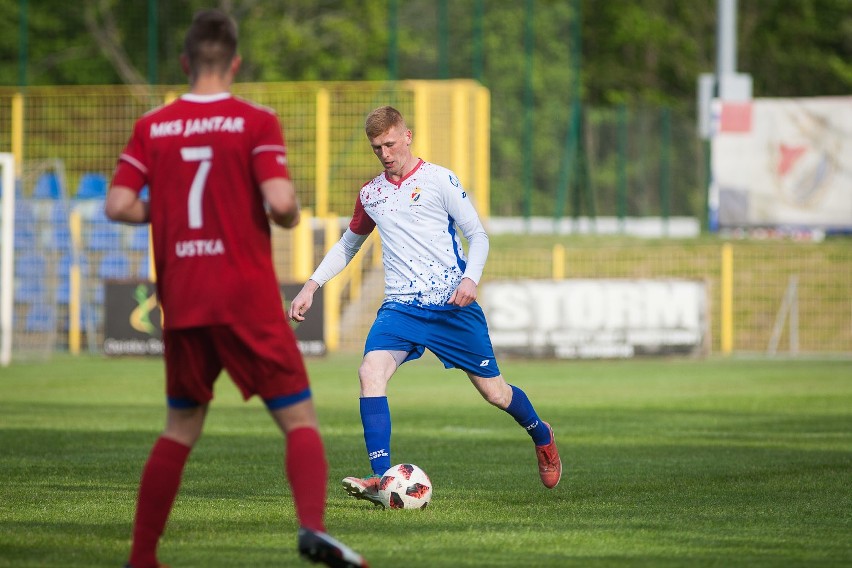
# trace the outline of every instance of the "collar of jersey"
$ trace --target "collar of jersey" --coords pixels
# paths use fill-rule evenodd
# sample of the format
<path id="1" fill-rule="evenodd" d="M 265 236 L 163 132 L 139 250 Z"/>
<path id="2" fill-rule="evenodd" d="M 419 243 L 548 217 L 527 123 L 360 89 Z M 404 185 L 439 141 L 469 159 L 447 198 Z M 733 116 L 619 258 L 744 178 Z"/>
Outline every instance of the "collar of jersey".
<path id="1" fill-rule="evenodd" d="M 200 103 L 206 103 L 215 102 L 227 99 L 232 96 L 230 92 L 224 92 L 208 95 L 203 95 L 188 93 L 181 95 L 181 99 L 186 101 Z"/>
<path id="2" fill-rule="evenodd" d="M 418 158 L 418 162 L 414 168 L 407 174 L 398 181 L 395 181 L 390 178 L 387 172 L 385 172 L 385 177 L 387 181 L 397 186 L 397 187 L 401 186 L 403 182 L 413 175 L 421 166 L 424 162 L 422 159 Z"/>

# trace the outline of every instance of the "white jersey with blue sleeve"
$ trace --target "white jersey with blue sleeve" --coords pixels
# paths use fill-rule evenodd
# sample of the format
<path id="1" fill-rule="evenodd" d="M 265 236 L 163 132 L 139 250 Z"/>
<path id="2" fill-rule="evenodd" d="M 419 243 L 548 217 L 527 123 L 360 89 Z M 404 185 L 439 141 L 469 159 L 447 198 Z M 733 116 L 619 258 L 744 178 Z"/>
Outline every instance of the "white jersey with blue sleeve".
<path id="1" fill-rule="evenodd" d="M 361 187 L 349 230 L 356 235 L 368 235 L 376 226 L 380 233 L 385 271 L 385 300 L 428 307 L 443 307 L 464 276 L 479 284 L 488 250 L 488 239 L 474 206 L 455 174 L 446 168 L 420 160 L 417 166 L 400 181 L 391 181 L 384 172 Z M 462 248 L 459 229 L 469 242 L 470 262 Z"/>

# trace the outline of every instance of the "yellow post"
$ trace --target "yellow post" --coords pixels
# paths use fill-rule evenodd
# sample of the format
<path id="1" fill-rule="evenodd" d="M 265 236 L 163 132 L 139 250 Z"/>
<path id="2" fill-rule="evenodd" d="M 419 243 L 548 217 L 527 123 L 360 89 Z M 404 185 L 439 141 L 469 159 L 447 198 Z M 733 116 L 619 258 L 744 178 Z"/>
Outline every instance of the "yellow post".
<path id="1" fill-rule="evenodd" d="M 320 88 L 317 93 L 316 102 L 316 170 L 315 174 L 316 184 L 316 215 L 323 218 L 328 214 L 329 206 L 330 128 L 330 98 L 328 90 L 324 88 Z"/>
<path id="2" fill-rule="evenodd" d="M 342 303 L 341 298 L 347 275 L 347 268 L 323 285 L 324 317 L 324 330 L 326 348 L 331 352 L 335 352 L 339 347 L 340 339 L 340 316 Z M 326 254 L 340 238 L 340 231 L 337 218 L 332 216 L 326 216 L 324 220 L 324 249 Z"/>
<path id="3" fill-rule="evenodd" d="M 431 145 L 430 120 L 429 116 L 430 112 L 430 107 L 429 100 L 430 92 L 429 88 L 420 82 L 414 82 L 414 120 L 412 150 L 416 156 L 428 161 L 434 159 L 431 155 Z"/>
<path id="4" fill-rule="evenodd" d="M 72 261 L 69 272 L 69 315 L 68 336 L 69 354 L 76 355 L 80 354 L 81 334 L 80 326 L 81 312 L 81 277 L 78 253 L 81 249 L 81 214 L 77 211 L 72 211 L 69 216 L 69 227 L 71 238 Z"/>
<path id="5" fill-rule="evenodd" d="M 490 93 L 488 89 L 479 85 L 476 89 L 475 127 L 474 135 L 475 139 L 474 168 L 474 181 L 472 186 L 477 211 L 483 220 L 487 220 L 490 215 Z"/>
<path id="6" fill-rule="evenodd" d="M 324 219 L 324 252 L 326 255 L 339 240 L 341 235 L 339 225 L 339 221 L 337 217 L 332 215 L 326 215 Z"/>
<path id="7" fill-rule="evenodd" d="M 554 245 L 552 253 L 552 279 L 559 280 L 565 279 L 565 249 L 564 245 L 558 243 Z"/>
<path id="8" fill-rule="evenodd" d="M 470 133 L 469 99 L 467 85 L 458 82 L 452 86 L 451 101 L 452 106 L 451 119 L 451 151 L 452 159 L 450 168 L 454 171 L 465 188 L 472 188 L 469 167 L 471 159 L 471 149 L 474 133 Z"/>
<path id="9" fill-rule="evenodd" d="M 11 115 L 12 121 L 11 127 L 12 129 L 12 151 L 15 161 L 15 169 L 19 177 L 23 175 L 24 119 L 24 98 L 22 93 L 16 93 L 12 99 Z"/>
<path id="10" fill-rule="evenodd" d="M 150 225 L 151 224 L 147 225 L 148 235 L 148 272 L 150 281 L 156 283 L 157 279 L 156 274 L 156 270 L 154 258 L 153 238 Z"/>
<path id="11" fill-rule="evenodd" d="M 726 243 L 722 245 L 721 268 L 721 307 L 720 322 L 721 326 L 720 335 L 721 352 L 725 355 L 729 355 L 732 351 L 733 347 L 733 334 L 734 330 L 733 323 L 733 251 L 731 243 Z"/>
<path id="12" fill-rule="evenodd" d="M 344 273 L 339 274 L 327 282 L 323 285 L 324 319 L 324 332 L 326 348 L 330 352 L 335 352 L 339 348 L 340 338 L 340 328 L 341 298 Z"/>
<path id="13" fill-rule="evenodd" d="M 300 223 L 293 229 L 292 242 L 293 248 L 291 258 L 293 259 L 292 274 L 293 281 L 300 283 L 306 282 L 310 277 L 313 271 L 313 259 L 314 243 L 312 223 L 312 212 L 308 209 L 302 209 Z"/>

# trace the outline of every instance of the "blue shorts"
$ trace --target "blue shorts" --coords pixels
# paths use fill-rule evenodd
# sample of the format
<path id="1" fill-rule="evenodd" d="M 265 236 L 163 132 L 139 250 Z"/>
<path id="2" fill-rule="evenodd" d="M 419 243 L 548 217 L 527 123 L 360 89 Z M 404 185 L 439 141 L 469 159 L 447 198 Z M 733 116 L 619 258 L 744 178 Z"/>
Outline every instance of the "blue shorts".
<path id="1" fill-rule="evenodd" d="M 479 305 L 475 302 L 465 307 L 444 307 L 433 309 L 388 301 L 380 307 L 366 340 L 364 353 L 379 350 L 404 352 L 408 354 L 403 362 L 419 358 L 427 348 L 435 354 L 446 368 L 458 368 L 473 375 L 486 378 L 495 377 L 500 375 L 490 338 L 485 317 Z"/>

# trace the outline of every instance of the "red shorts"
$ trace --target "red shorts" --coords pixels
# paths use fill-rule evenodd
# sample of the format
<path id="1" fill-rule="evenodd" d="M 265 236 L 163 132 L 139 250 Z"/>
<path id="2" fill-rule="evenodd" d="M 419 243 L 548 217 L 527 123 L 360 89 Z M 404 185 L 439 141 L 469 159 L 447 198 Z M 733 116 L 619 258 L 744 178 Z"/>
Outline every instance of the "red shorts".
<path id="1" fill-rule="evenodd" d="M 270 409 L 280 408 L 310 397 L 309 383 L 303 359 L 292 330 L 284 320 L 248 324 L 221 325 L 163 331 L 165 354 L 167 393 L 169 406 L 178 408 L 195 406 L 208 403 L 213 397 L 213 385 L 224 368 L 246 399 L 256 394 L 262 398 Z"/>

